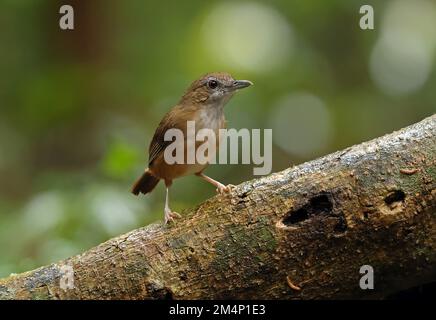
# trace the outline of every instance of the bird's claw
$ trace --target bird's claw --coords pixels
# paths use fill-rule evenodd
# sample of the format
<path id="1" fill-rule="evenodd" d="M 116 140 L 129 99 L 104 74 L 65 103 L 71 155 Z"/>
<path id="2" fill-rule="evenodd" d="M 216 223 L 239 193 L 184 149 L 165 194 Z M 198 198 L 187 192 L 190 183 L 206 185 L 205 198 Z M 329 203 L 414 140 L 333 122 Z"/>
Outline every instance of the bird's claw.
<path id="1" fill-rule="evenodd" d="M 174 221 L 175 218 L 181 218 L 181 215 L 179 213 L 169 210 L 167 211 L 165 211 L 165 224 L 167 224 Z"/>
<path id="2" fill-rule="evenodd" d="M 216 188 L 217 193 L 222 194 L 227 193 L 231 193 L 232 189 L 236 187 L 235 186 L 231 184 L 226 185 L 228 186 L 222 185 L 218 186 L 217 190 Z"/>

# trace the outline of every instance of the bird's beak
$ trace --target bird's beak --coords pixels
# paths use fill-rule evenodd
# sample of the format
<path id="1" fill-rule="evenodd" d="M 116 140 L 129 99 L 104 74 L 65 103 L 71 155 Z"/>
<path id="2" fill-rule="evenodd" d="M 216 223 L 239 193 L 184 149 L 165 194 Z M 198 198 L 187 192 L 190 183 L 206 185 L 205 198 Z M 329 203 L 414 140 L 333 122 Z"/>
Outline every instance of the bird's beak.
<path id="1" fill-rule="evenodd" d="M 250 81 L 246 80 L 235 80 L 229 89 L 234 90 L 245 88 L 254 84 Z"/>

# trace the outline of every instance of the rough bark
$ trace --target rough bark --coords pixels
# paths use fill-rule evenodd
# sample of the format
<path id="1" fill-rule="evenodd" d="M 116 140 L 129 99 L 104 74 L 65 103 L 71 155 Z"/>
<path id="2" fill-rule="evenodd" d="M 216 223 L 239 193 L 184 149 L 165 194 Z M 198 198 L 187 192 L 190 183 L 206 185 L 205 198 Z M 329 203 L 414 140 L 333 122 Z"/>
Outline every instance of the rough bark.
<path id="1" fill-rule="evenodd" d="M 390 293 L 436 279 L 435 221 L 436 211 L 436 114 L 419 123 L 385 136 L 263 178 L 242 183 L 229 195 L 218 195 L 190 210 L 174 225 L 154 224 L 112 239 L 82 254 L 48 266 L 0 280 L 0 299 L 63 299 L 228 298 L 276 298 L 280 299 L 363 298 L 383 297 Z M 375 290 L 362 290 L 359 286 L 359 268 L 363 265 L 372 265 L 375 273 Z M 72 265 L 74 272 L 74 289 L 61 290 L 62 265 Z"/>

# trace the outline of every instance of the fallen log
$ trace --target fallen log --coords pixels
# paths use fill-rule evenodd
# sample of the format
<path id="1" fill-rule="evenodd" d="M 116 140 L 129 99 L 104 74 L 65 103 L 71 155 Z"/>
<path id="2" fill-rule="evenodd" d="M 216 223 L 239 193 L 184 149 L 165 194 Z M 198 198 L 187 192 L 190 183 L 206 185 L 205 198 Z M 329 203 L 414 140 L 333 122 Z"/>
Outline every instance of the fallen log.
<path id="1" fill-rule="evenodd" d="M 254 299 L 313 299 L 380 298 L 401 290 L 436 280 L 436 190 L 436 114 L 416 124 L 380 138 L 346 149 L 263 178 L 241 183 L 230 195 L 218 195 L 189 210 L 173 225 L 153 224 L 114 238 L 80 255 L 28 272 L 0 280 L 0 299 L 7 299 L 205 299 L 239 298 Z M 359 271 L 363 265 L 370 265 L 374 271 L 374 289 L 362 290 L 359 284 L 362 276 Z"/>

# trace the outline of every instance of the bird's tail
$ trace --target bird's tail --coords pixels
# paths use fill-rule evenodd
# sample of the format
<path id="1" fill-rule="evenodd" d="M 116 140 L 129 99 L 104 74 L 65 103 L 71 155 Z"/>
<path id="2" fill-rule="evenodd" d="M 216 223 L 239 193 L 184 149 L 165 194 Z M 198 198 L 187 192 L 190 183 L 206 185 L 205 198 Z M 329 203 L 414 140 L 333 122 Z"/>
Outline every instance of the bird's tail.
<path id="1" fill-rule="evenodd" d="M 142 175 L 134 184 L 131 191 L 134 195 L 138 195 L 140 192 L 144 194 L 146 194 L 152 191 L 158 183 L 160 179 L 156 177 L 148 170 L 142 174 Z"/>

